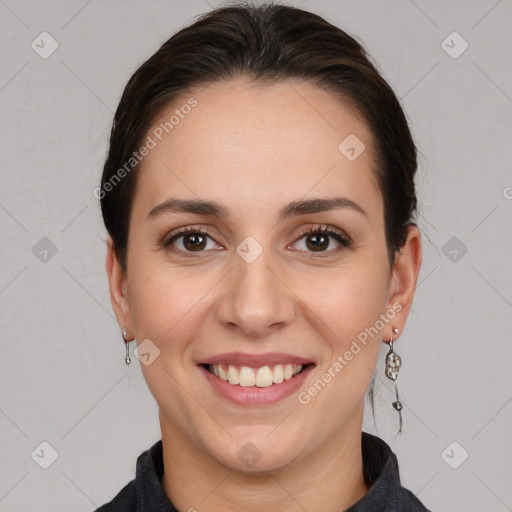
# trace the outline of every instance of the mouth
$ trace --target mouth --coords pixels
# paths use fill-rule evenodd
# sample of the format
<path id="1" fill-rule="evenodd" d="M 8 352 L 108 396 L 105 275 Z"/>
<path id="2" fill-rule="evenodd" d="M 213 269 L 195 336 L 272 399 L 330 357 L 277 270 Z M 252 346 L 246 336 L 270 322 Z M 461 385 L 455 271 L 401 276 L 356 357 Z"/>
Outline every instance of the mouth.
<path id="1" fill-rule="evenodd" d="M 267 387 L 279 385 L 284 382 L 294 378 L 303 372 L 314 366 L 314 363 L 296 364 L 287 363 L 283 364 L 267 365 L 256 367 L 228 364 L 209 364 L 205 363 L 200 365 L 217 378 L 233 386 L 266 388 Z"/>
<path id="2" fill-rule="evenodd" d="M 217 396 L 227 400 L 239 406 L 267 406 L 275 404 L 292 396 L 304 385 L 309 374 L 317 364 L 311 360 L 289 354 L 281 353 L 252 354 L 237 352 L 231 352 L 216 355 L 196 362 L 197 367 L 205 378 L 206 382 Z"/>

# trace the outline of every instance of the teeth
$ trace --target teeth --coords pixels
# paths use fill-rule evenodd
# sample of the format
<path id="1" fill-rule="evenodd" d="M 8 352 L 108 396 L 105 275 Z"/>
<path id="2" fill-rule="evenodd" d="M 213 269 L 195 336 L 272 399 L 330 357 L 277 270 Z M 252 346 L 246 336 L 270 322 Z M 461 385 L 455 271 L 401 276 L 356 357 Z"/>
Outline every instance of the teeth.
<path id="1" fill-rule="evenodd" d="M 221 379 L 228 382 L 233 385 L 239 385 L 243 387 L 267 387 L 273 384 L 278 384 L 291 378 L 302 370 L 302 365 L 297 365 L 287 364 L 285 365 L 276 365 L 272 368 L 268 366 L 255 369 L 249 367 L 243 366 L 239 369 L 232 365 L 228 365 L 227 372 L 222 365 L 210 365 L 209 368 L 212 373 Z"/>
<path id="2" fill-rule="evenodd" d="M 230 384 L 236 385 L 239 384 L 239 372 L 231 365 L 229 365 L 227 377 Z M 215 366 L 217 365 L 212 365 Z"/>
<path id="3" fill-rule="evenodd" d="M 247 367 L 241 367 L 239 374 L 239 385 L 245 387 L 254 386 L 255 384 L 256 379 L 254 371 L 251 368 Z"/>
<path id="4" fill-rule="evenodd" d="M 228 381 L 228 375 L 224 369 L 223 369 L 222 365 L 214 365 L 214 367 L 216 366 L 218 369 L 218 377 L 225 381 Z"/>
<path id="5" fill-rule="evenodd" d="M 255 382 L 257 387 L 267 387 L 273 385 L 273 376 L 272 372 L 268 366 L 257 369 Z"/>
<path id="6" fill-rule="evenodd" d="M 281 365 L 277 365 L 274 367 L 273 376 L 273 383 L 277 384 L 283 382 L 284 378 L 283 373 L 283 366 Z"/>

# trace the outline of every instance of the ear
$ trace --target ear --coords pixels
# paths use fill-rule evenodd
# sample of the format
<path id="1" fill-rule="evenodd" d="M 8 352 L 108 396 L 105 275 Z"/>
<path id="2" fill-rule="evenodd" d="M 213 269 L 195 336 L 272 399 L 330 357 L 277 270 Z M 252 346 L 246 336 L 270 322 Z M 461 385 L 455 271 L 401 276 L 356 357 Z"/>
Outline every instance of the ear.
<path id="1" fill-rule="evenodd" d="M 408 230 L 407 239 L 405 244 L 396 256 L 392 271 L 392 276 L 390 286 L 390 295 L 387 306 L 387 311 L 391 308 L 397 311 L 395 318 L 387 324 L 385 335 L 386 340 L 392 338 L 397 340 L 397 336 L 392 333 L 392 329 L 396 327 L 402 332 L 411 308 L 422 261 L 422 256 L 421 235 L 418 227 L 414 225 L 409 225 Z M 400 303 L 401 309 L 397 308 Z"/>
<path id="2" fill-rule="evenodd" d="M 131 313 L 128 297 L 126 276 L 117 258 L 114 245 L 112 238 L 109 235 L 106 240 L 107 244 L 106 267 L 109 282 L 110 296 L 113 309 L 121 329 L 126 328 L 127 332 L 127 339 L 131 338 L 130 331 L 132 326 Z"/>

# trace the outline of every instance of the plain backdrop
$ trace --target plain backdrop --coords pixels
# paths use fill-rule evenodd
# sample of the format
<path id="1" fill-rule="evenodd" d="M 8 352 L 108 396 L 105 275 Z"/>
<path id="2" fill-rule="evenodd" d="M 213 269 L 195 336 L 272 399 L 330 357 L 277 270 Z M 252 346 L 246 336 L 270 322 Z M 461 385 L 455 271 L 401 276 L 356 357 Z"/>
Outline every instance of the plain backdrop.
<path id="1" fill-rule="evenodd" d="M 93 191 L 99 184 L 113 114 L 129 76 L 173 33 L 220 3 L 214 0 L 162 1 L 114 0 L 30 1 L 0 0 L 0 106 L 1 110 L 0 267 L 0 512 L 90 511 L 109 500 L 134 476 L 137 457 L 160 437 L 156 403 L 145 385 L 137 358 L 127 370 L 120 331 L 111 308 L 104 265 L 106 235 Z M 377 380 L 376 421 L 365 417 L 365 429 L 386 439 L 399 458 L 402 482 L 433 511 L 502 512 L 512 509 L 512 386 L 511 367 L 512 345 L 512 128 L 512 4 L 509 0 L 451 1 L 400 0 L 368 1 L 303 0 L 289 3 L 316 12 L 362 41 L 403 103 L 421 154 L 417 181 L 424 257 L 413 309 L 396 349 L 404 361 L 397 383 L 404 406 L 404 433 L 396 437 L 397 419 L 390 383 Z M 384 349 L 376 373 L 382 378 Z"/>

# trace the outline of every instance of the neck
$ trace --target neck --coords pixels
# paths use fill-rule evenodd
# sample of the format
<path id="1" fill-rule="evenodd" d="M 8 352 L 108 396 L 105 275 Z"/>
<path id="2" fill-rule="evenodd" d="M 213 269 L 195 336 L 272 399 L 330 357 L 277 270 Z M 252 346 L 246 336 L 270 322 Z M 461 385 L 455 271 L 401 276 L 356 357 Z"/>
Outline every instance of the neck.
<path id="1" fill-rule="evenodd" d="M 178 431 L 163 424 L 161 417 L 164 472 L 162 483 L 165 492 L 175 507 L 179 510 L 194 512 L 209 511 L 233 512 L 243 510 L 279 510 L 283 512 L 303 512 L 307 510 L 321 510 L 325 512 L 338 512 L 352 506 L 368 492 L 363 476 L 363 466 L 361 446 L 362 414 L 360 421 L 335 438 L 323 444 L 321 449 L 291 466 L 275 471 L 255 474 L 236 472 L 219 464 L 190 442 L 179 435 Z"/>

